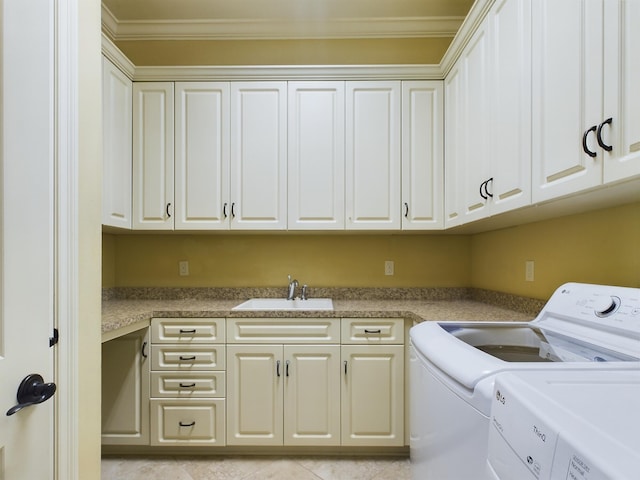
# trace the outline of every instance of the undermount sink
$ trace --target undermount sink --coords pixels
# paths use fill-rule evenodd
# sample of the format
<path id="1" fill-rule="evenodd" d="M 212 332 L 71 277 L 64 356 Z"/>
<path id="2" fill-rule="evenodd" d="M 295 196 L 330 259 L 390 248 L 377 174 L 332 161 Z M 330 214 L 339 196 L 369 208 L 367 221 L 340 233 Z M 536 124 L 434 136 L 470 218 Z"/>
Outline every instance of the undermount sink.
<path id="1" fill-rule="evenodd" d="M 291 310 L 295 311 L 328 310 L 333 310 L 333 306 L 332 299 L 328 298 L 313 298 L 304 300 L 300 299 L 288 300 L 284 298 L 252 298 L 231 309 L 234 311 L 248 311 Z"/>

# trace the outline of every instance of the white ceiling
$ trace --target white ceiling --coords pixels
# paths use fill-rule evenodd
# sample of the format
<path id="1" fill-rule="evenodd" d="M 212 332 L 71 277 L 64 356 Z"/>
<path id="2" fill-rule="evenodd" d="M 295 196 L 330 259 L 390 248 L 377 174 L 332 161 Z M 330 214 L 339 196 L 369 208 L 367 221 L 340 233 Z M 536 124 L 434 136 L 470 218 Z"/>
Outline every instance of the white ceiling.
<path id="1" fill-rule="evenodd" d="M 189 39 L 250 39 L 315 38 L 413 38 L 455 35 L 474 0 L 103 0 L 102 22 L 104 31 L 114 40 Z"/>

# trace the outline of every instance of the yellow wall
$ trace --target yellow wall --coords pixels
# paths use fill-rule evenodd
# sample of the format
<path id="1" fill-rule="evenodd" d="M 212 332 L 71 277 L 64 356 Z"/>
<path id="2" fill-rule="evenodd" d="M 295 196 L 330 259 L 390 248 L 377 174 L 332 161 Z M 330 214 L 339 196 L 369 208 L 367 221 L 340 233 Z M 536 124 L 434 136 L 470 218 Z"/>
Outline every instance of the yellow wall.
<path id="1" fill-rule="evenodd" d="M 275 235 L 247 235 L 213 234 L 189 235 L 145 234 L 103 235 L 103 286 L 192 286 L 263 287 L 285 285 L 287 273 L 312 286 L 405 287 L 474 287 L 542 299 L 547 299 L 556 287 L 567 281 L 610 284 L 640 287 L 640 203 L 623 206 L 474 235 Z M 535 261 L 535 282 L 524 282 L 525 260 Z M 178 263 L 181 259 L 190 261 L 190 277 L 178 276 Z M 395 276 L 383 275 L 384 260 L 395 261 Z"/>
<path id="2" fill-rule="evenodd" d="M 253 41 L 249 40 L 221 41 L 120 41 L 115 44 L 136 66 L 164 66 L 207 65 L 212 66 L 235 65 L 350 65 L 387 64 L 439 64 L 453 37 L 428 38 L 351 39 L 347 40 L 265 40 Z"/>
<path id="3" fill-rule="evenodd" d="M 640 202 L 628 205 L 534 223 L 476 235 L 471 238 L 471 286 L 545 300 L 561 284 L 570 281 L 640 287 Z M 535 261 L 534 282 L 525 282 L 525 263 L 528 259 Z"/>
<path id="4" fill-rule="evenodd" d="M 191 286 L 264 287 L 285 285 L 288 273 L 309 286 L 412 287 L 452 287 L 467 286 L 470 281 L 469 236 L 438 235 L 247 235 L 209 234 L 205 235 L 105 235 L 105 286 Z M 190 277 L 178 276 L 178 262 L 182 260 L 189 260 Z M 395 276 L 384 276 L 384 260 L 393 260 L 395 264 Z"/>

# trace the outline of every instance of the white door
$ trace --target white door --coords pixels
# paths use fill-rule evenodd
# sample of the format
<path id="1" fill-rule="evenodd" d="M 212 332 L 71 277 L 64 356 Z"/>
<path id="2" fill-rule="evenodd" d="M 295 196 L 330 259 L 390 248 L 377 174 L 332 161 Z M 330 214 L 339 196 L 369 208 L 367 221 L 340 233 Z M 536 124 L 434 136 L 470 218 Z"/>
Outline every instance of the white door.
<path id="1" fill-rule="evenodd" d="M 21 409 L 9 417 L 5 413 L 17 403 L 16 395 L 19 384 L 28 374 L 41 374 L 45 382 L 53 381 L 53 349 L 48 346 L 53 327 L 54 296 L 53 291 L 53 200 L 54 158 L 53 33 L 53 3 L 45 0 L 26 2 L 18 0 L 0 0 L 0 30 L 2 50 L 0 56 L 0 227 L 0 376 L 0 479 L 12 480 L 54 479 L 54 400 Z"/>
<path id="2" fill-rule="evenodd" d="M 173 214 L 174 208 L 174 84 L 170 82 L 133 82 L 133 168 L 132 176 L 133 186 L 133 228 L 141 230 L 173 230 L 174 224 Z"/>
<path id="3" fill-rule="evenodd" d="M 285 230 L 287 226 L 287 191 L 286 187 L 287 169 L 287 82 L 234 82 L 231 86 L 231 229 L 248 230 L 256 229 L 265 230 Z"/>
<path id="4" fill-rule="evenodd" d="M 346 83 L 346 214 L 346 225 L 348 230 L 399 230 L 401 226 L 400 217 L 400 175 L 401 171 L 400 162 L 401 84 L 397 81 L 358 81 Z"/>
<path id="5" fill-rule="evenodd" d="M 288 120 L 289 124 L 288 135 L 288 230 L 344 230 L 344 187 L 345 131 L 344 82 L 288 82 L 289 111 Z"/>
<path id="6" fill-rule="evenodd" d="M 441 229 L 443 225 L 442 217 L 443 207 L 443 81 L 403 81 L 402 87 L 402 230 L 413 230 Z"/>
<path id="7" fill-rule="evenodd" d="M 175 85 L 175 210 L 175 230 L 216 230 L 229 228 L 229 106 L 230 86 L 228 82 L 180 82 Z"/>

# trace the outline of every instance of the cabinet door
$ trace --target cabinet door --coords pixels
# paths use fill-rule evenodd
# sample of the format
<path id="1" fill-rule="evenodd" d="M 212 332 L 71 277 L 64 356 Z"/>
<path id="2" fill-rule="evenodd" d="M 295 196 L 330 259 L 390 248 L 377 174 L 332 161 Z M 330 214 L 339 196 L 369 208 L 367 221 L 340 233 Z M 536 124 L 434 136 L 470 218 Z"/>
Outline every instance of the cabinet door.
<path id="1" fill-rule="evenodd" d="M 231 88 L 231 228 L 247 230 L 252 229 L 263 229 L 284 230 L 287 226 L 287 174 L 286 170 L 287 148 L 287 82 L 233 82 Z"/>
<path id="2" fill-rule="evenodd" d="M 103 57 L 102 61 L 103 69 L 103 181 L 102 225 L 131 229 L 131 222 L 132 198 L 131 200 L 132 155 L 132 81 L 107 59 Z"/>
<path id="3" fill-rule="evenodd" d="M 402 87 L 402 230 L 421 230 L 442 228 L 443 196 L 443 83 L 439 81 L 404 81 Z"/>
<path id="4" fill-rule="evenodd" d="M 289 105 L 288 160 L 288 230 L 344 230 L 344 151 L 345 133 L 344 82 L 290 82 L 288 86 Z"/>
<path id="5" fill-rule="evenodd" d="M 598 153 L 594 159 L 584 152 L 582 144 L 585 132 L 602 122 L 602 37 L 602 2 L 598 0 L 589 1 L 577 0 L 539 0 L 532 3 L 532 56 L 533 60 L 532 143 L 532 165 L 533 201 L 537 202 L 569 194 L 599 185 L 602 179 L 602 151 L 598 149 L 594 131 L 588 133 L 586 140 L 587 148 Z"/>
<path id="6" fill-rule="evenodd" d="M 373 229 L 377 230 L 400 229 L 401 225 L 400 218 L 400 152 L 400 101 L 401 91 L 400 82 L 391 81 L 381 82 L 346 82 L 346 221 L 347 229 L 356 230 Z"/>
<path id="7" fill-rule="evenodd" d="M 176 118 L 175 141 L 175 229 L 201 230 L 228 229 L 229 195 L 229 84 L 222 82 L 209 82 L 203 83 L 194 82 L 190 83 L 175 83 L 176 103 L 175 112 Z"/>
<path id="8" fill-rule="evenodd" d="M 634 1 L 607 0 L 605 4 L 604 18 L 605 48 L 604 60 L 605 86 L 604 110 L 603 121 L 612 117 L 612 123 L 605 128 L 603 135 L 605 142 L 613 147 L 613 151 L 605 153 L 604 174 L 604 182 L 613 182 L 640 175 L 640 87 L 640 56 L 637 49 L 640 44 L 640 31 L 637 27 L 640 23 L 640 2 Z"/>
<path id="9" fill-rule="evenodd" d="M 227 345 L 227 445 L 283 445 L 283 392 L 284 366 L 282 362 L 282 345 L 262 345 L 258 346 L 244 345 Z"/>
<path id="10" fill-rule="evenodd" d="M 147 357 L 148 347 L 148 328 L 102 343 L 102 443 L 106 445 L 149 445 L 149 361 Z"/>
<path id="11" fill-rule="evenodd" d="M 462 112 L 463 116 L 459 125 L 462 154 L 462 162 L 461 178 L 463 189 L 463 222 L 473 221 L 489 215 L 490 204 L 486 190 L 481 191 L 483 184 L 491 191 L 492 185 L 489 181 L 492 176 L 490 168 L 489 147 L 490 117 L 489 86 L 489 68 L 490 54 L 489 35 L 486 19 L 476 32 L 463 52 L 460 59 L 462 75 L 462 88 L 461 92 Z"/>
<path id="12" fill-rule="evenodd" d="M 491 215 L 529 205 L 531 200 L 531 5 L 529 0 L 500 0 L 495 3 L 489 16 L 491 41 L 489 84 L 491 102 L 490 115 L 490 157 L 492 181 L 489 186 L 492 194 L 491 203 Z"/>
<path id="13" fill-rule="evenodd" d="M 285 377 L 284 418 L 284 445 L 340 445 L 340 346 L 309 346 L 284 346 L 284 373 Z"/>
<path id="14" fill-rule="evenodd" d="M 402 446 L 404 442 L 404 345 L 390 345 L 388 346 L 341 346 L 343 367 L 342 372 L 342 444 L 358 446 Z"/>
<path id="15" fill-rule="evenodd" d="M 134 83 L 133 89 L 134 100 L 133 107 L 133 229 L 173 230 L 174 186 L 174 96 L 173 83 L 169 82 L 150 83 Z"/>
<path id="16" fill-rule="evenodd" d="M 461 127 L 463 114 L 462 79 L 461 63 L 457 62 L 449 73 L 444 81 L 445 109 L 445 150 L 444 171 L 445 187 L 444 191 L 445 201 L 444 226 L 448 228 L 462 224 L 463 192 L 463 188 L 461 179 L 463 174 L 464 157 L 463 140 L 464 136 Z"/>

